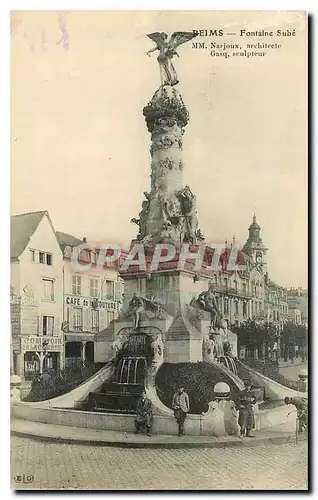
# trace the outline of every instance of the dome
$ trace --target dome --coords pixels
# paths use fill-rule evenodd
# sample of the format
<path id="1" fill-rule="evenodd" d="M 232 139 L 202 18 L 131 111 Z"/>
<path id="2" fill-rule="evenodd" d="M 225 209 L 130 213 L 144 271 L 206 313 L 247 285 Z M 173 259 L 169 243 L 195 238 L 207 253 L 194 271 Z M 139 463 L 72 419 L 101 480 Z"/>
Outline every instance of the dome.
<path id="1" fill-rule="evenodd" d="M 214 387 L 214 393 L 217 394 L 225 394 L 230 393 L 230 388 L 228 384 L 224 382 L 218 382 Z"/>
<path id="2" fill-rule="evenodd" d="M 256 221 L 256 216 L 254 213 L 253 220 L 253 221 L 249 228 L 250 229 L 260 229 L 260 227 L 259 225 Z"/>

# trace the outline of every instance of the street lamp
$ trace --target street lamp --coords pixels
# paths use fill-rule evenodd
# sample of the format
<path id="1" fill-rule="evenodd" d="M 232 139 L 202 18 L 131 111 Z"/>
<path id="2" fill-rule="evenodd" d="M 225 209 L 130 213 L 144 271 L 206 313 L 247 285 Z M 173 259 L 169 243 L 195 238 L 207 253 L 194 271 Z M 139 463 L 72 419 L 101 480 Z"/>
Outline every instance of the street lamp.
<path id="1" fill-rule="evenodd" d="M 43 353 L 40 353 L 40 357 L 39 355 L 40 361 L 40 373 L 42 376 L 43 372 L 43 369 L 44 361 L 47 355 L 47 347 L 49 343 L 50 342 L 46 339 L 43 339 L 42 344 L 42 349 Z"/>

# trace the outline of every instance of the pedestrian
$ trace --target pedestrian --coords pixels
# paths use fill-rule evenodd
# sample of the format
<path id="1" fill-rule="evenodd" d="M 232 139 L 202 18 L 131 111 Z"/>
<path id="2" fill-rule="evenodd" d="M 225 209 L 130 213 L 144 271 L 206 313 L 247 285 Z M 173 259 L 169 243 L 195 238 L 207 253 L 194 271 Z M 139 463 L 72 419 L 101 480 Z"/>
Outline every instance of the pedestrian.
<path id="1" fill-rule="evenodd" d="M 295 352 L 295 348 L 293 344 L 291 344 L 289 348 L 289 360 L 290 358 L 292 365 L 294 362 Z"/>
<path id="2" fill-rule="evenodd" d="M 43 391 L 44 398 L 47 399 L 51 396 L 51 393 L 54 387 L 53 381 L 48 369 L 44 369 L 40 381 L 41 379 L 41 383 Z"/>
<path id="3" fill-rule="evenodd" d="M 255 437 L 250 434 L 251 430 L 255 427 L 255 422 L 254 415 L 253 406 L 256 402 L 255 395 L 251 391 L 251 386 L 250 382 L 246 381 L 244 390 L 240 392 L 239 397 L 239 416 L 238 423 L 240 427 L 240 435 L 248 437 Z"/>
<path id="4" fill-rule="evenodd" d="M 178 424 L 178 436 L 182 436 L 185 434 L 184 427 L 184 423 L 188 412 L 190 408 L 189 403 L 189 398 L 187 393 L 185 392 L 183 387 L 180 387 L 177 392 L 173 395 L 172 407 L 174 411 L 174 415 Z"/>
<path id="5" fill-rule="evenodd" d="M 297 412 L 298 428 L 298 432 L 303 432 L 303 430 L 307 430 L 308 408 L 308 401 L 304 398 L 298 397 L 288 398 L 290 397 L 285 397 L 284 401 L 286 405 L 290 404 L 295 406 Z M 293 412 L 291 412 L 287 414 L 289 415 Z"/>
<path id="6" fill-rule="evenodd" d="M 285 343 L 284 348 L 284 362 L 286 362 L 287 364 L 288 360 L 288 347 Z"/>
<path id="7" fill-rule="evenodd" d="M 137 404 L 136 411 L 137 412 L 135 420 L 135 433 L 137 434 L 141 433 L 145 433 L 149 436 L 151 436 L 152 425 L 153 421 L 152 404 L 149 398 L 147 398 L 146 392 L 147 391 L 143 390 Z"/>

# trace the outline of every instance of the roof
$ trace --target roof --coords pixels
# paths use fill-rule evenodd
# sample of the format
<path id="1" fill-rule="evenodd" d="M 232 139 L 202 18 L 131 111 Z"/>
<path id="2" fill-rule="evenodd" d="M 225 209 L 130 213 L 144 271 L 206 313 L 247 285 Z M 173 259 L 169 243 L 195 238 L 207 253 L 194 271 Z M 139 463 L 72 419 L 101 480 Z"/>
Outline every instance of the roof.
<path id="1" fill-rule="evenodd" d="M 11 259 L 17 259 L 23 252 L 27 246 L 29 242 L 32 235 L 33 235 L 44 215 L 48 215 L 48 211 L 40 211 L 36 212 L 33 212 L 16 215 L 11 217 L 11 244 L 10 255 Z"/>
<path id="2" fill-rule="evenodd" d="M 286 287 L 283 286 L 278 284 L 273 281 L 269 279 L 267 285 L 268 287 L 272 288 L 276 288 L 287 291 Z"/>
<path id="3" fill-rule="evenodd" d="M 83 240 L 81 240 L 69 234 L 58 231 L 56 231 L 56 236 L 60 246 L 62 250 L 63 249 L 67 246 L 74 247 L 76 247 L 82 244 L 83 244 Z"/>

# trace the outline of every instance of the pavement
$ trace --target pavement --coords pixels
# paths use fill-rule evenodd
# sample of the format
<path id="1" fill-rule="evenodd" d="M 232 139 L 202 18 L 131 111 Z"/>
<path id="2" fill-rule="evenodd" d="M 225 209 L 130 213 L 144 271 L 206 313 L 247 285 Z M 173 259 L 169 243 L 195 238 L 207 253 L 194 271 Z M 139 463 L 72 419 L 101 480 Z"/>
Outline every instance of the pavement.
<path id="1" fill-rule="evenodd" d="M 11 434 L 18 436 L 31 438 L 43 441 L 74 444 L 75 443 L 90 445 L 94 445 L 127 448 L 211 448 L 240 447 L 253 446 L 270 442 L 278 444 L 283 443 L 292 442 L 306 439 L 306 434 L 298 434 L 296 439 L 294 421 L 287 420 L 285 424 L 268 429 L 254 432 L 254 438 L 230 436 L 215 437 L 209 436 L 192 436 L 186 435 L 182 437 L 167 435 L 154 434 L 149 437 L 144 435 L 107 430 L 93 429 L 48 424 L 17 419 L 11 420 Z"/>
<path id="2" fill-rule="evenodd" d="M 283 363 L 285 362 L 279 363 L 279 369 L 280 373 L 286 377 L 288 379 L 293 381 L 297 381 L 299 380 L 298 376 L 300 371 L 304 369 L 308 370 L 308 364 L 306 363 L 301 363 L 301 360 L 299 363 L 295 362 L 292 364 L 291 362 Z"/>
<path id="3" fill-rule="evenodd" d="M 278 445 L 271 443 L 262 443 L 255 447 L 240 447 L 221 449 L 206 448 L 196 449 L 155 449 L 145 448 L 141 449 L 83 445 L 41 441 L 13 435 L 11 441 L 12 458 L 11 462 L 12 488 L 20 490 L 109 490 L 113 491 L 138 490 L 150 491 L 175 490 L 265 490 L 300 491 L 307 490 L 307 441 L 287 443 Z"/>

